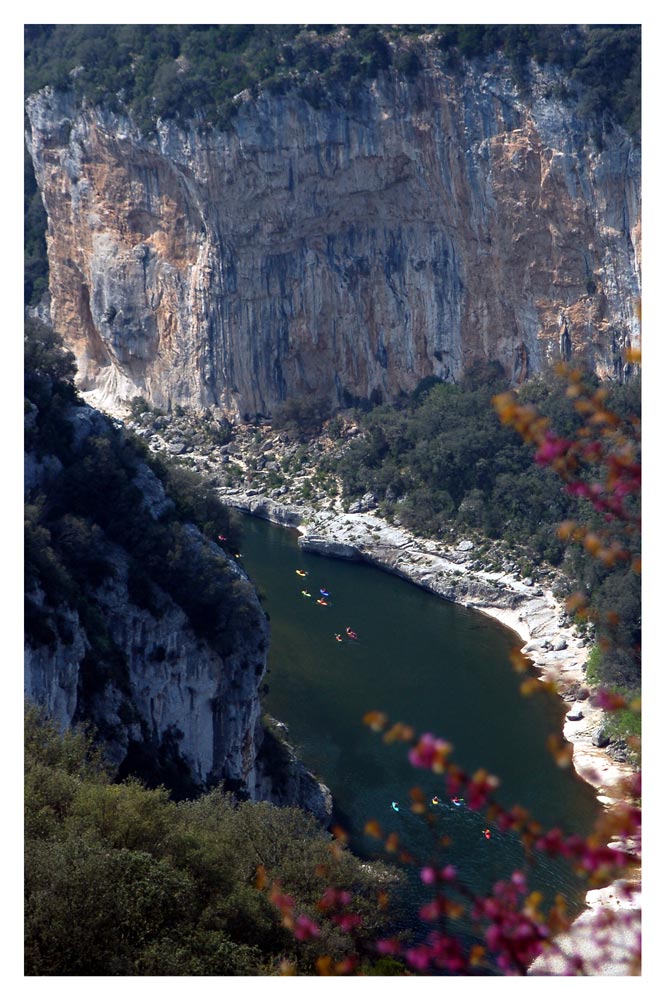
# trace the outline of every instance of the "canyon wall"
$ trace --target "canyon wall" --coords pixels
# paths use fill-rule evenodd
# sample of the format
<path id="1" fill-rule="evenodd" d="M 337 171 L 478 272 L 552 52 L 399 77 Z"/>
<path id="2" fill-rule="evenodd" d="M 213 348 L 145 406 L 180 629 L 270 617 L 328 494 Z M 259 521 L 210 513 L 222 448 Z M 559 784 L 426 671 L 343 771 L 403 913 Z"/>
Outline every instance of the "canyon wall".
<path id="1" fill-rule="evenodd" d="M 262 729 L 260 691 L 265 675 L 270 628 L 255 591 L 240 565 L 190 523 L 179 538 L 186 557 L 196 562 L 203 547 L 224 562 L 233 580 L 233 605 L 227 650 L 208 640 L 172 596 L 155 581 L 150 608 L 137 599 L 131 580 L 131 551 L 106 537 L 102 555 L 107 567 L 102 581 L 91 574 L 83 596 L 89 612 L 84 615 L 76 589 L 60 585 L 57 600 L 37 583 L 26 588 L 26 604 L 32 617 L 49 623 L 49 630 L 26 629 L 24 687 L 27 700 L 40 706 L 62 729 L 79 723 L 92 724 L 104 744 L 106 755 L 120 776 L 135 773 L 162 782 L 179 794 L 192 795 L 218 783 L 243 797 L 306 808 L 325 823 L 331 812 L 330 793 L 308 772 L 289 747 Z M 25 494 L 27 503 L 53 505 L 62 492 L 60 459 L 39 446 L 27 448 L 25 459 Z M 72 461 L 89 438 L 103 439 L 115 433 L 107 417 L 88 406 L 72 405 L 65 413 L 72 432 Z M 135 460 L 132 484 L 147 516 L 159 520 L 174 507 L 161 482 L 146 464 Z M 25 416 L 28 433 L 39 419 L 39 407 L 31 403 Z M 115 656 L 100 659 L 101 644 Z"/>
<path id="2" fill-rule="evenodd" d="M 96 108 L 76 109 L 71 99 L 47 89 L 28 99 L 29 145 L 47 213 L 52 323 L 78 358 L 80 387 L 106 408 L 138 394 L 161 407 L 217 408 L 232 417 L 268 415 L 287 398 L 315 399 L 329 407 L 396 397 L 430 375 L 457 381 L 475 360 L 497 360 L 515 383 L 557 358 L 578 360 L 604 377 L 623 378 L 622 349 L 639 338 L 640 254 L 640 156 L 630 137 L 617 128 L 591 143 L 592 125 L 558 97 L 554 72 L 535 69 L 530 99 L 519 97 L 502 63 L 496 61 L 451 74 L 434 63 L 412 81 L 391 72 L 359 89 L 352 106 L 315 109 L 298 95 L 241 97 L 239 113 L 225 132 L 162 122 L 153 137 L 142 136 L 130 120 Z"/>

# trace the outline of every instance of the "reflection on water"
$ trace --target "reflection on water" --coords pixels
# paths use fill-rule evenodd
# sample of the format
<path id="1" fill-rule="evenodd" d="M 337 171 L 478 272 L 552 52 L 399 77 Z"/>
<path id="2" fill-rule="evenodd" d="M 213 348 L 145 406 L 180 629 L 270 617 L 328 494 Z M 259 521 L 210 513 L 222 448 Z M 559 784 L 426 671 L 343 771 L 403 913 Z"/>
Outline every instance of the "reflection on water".
<path id="1" fill-rule="evenodd" d="M 367 819 L 376 818 L 385 831 L 396 830 L 404 847 L 424 861 L 434 852 L 443 863 L 454 863 L 471 888 L 481 892 L 526 863 L 516 836 L 494 829 L 490 841 L 483 836 L 484 817 L 447 801 L 434 812 L 433 828 L 408 809 L 409 789 L 419 784 L 428 798 L 445 795 L 445 787 L 432 773 L 412 768 L 401 745 L 388 746 L 360 722 L 367 711 L 375 708 L 421 732 L 430 731 L 454 744 L 454 760 L 469 773 L 483 766 L 502 780 L 498 796 L 504 806 L 521 803 L 545 826 L 558 826 L 566 833 L 589 833 L 599 809 L 594 792 L 571 771 L 557 768 L 545 746 L 548 733 L 561 731 L 562 709 L 560 701 L 543 691 L 527 699 L 519 694 L 520 681 L 508 661 L 516 636 L 488 618 L 446 602 L 402 580 L 363 564 L 340 561 L 300 552 L 294 533 L 253 518 L 243 518 L 242 562 L 263 595 L 272 630 L 266 710 L 288 725 L 290 737 L 302 760 L 331 788 L 339 815 L 357 852 L 371 855 L 377 844 L 362 833 Z M 551 899 L 556 891 L 581 906 L 580 888 L 576 878 L 562 863 L 539 859 L 530 880 Z M 424 897 L 417 879 L 410 880 L 405 891 L 410 913 Z M 316 604 L 321 587 L 329 592 L 328 605 Z M 408 807 L 396 814 L 390 807 L 394 799 Z M 356 632 L 357 639 L 346 639 L 346 627 Z M 296 569 L 308 572 L 306 578 L 298 577 Z"/>

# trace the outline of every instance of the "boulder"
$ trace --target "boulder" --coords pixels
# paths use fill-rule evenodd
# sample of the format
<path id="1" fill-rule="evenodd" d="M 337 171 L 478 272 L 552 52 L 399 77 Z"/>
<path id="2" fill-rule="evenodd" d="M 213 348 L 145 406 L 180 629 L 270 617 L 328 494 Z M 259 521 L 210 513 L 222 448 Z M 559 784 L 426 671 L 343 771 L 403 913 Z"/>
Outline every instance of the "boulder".
<path id="1" fill-rule="evenodd" d="M 563 700 L 571 702 L 580 701 L 585 701 L 589 696 L 589 690 L 578 681 L 577 681 L 570 685 L 562 695 Z"/>
<path id="2" fill-rule="evenodd" d="M 303 535 L 298 540 L 299 547 L 304 551 L 308 551 L 339 558 L 354 560 L 359 558 L 359 553 L 356 547 L 352 545 L 339 542 L 330 541 L 323 537 L 312 535 Z"/>
<path id="3" fill-rule="evenodd" d="M 606 747 L 610 743 L 610 739 L 604 727 L 600 726 L 594 733 L 592 739 L 592 744 L 597 747 L 602 748 Z"/>
<path id="4" fill-rule="evenodd" d="M 372 493 L 368 492 L 360 499 L 353 502 L 349 507 L 349 513 L 363 513 L 375 508 L 378 505 L 375 497 Z"/>

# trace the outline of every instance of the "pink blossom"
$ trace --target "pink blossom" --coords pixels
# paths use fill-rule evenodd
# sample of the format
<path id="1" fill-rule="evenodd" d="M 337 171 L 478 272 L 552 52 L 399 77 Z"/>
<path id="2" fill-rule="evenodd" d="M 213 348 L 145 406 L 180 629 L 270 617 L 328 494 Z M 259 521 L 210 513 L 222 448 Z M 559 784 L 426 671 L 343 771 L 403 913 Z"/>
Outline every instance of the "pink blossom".
<path id="1" fill-rule="evenodd" d="M 409 964 L 414 968 L 424 971 L 430 964 L 430 951 L 426 946 L 422 945 L 407 950 L 405 956 Z"/>
<path id="2" fill-rule="evenodd" d="M 544 440 L 539 447 L 534 456 L 536 462 L 540 465 L 545 465 L 549 464 L 566 453 L 571 448 L 571 442 L 565 439 L 555 437 L 551 432 L 548 432 Z"/>
<path id="3" fill-rule="evenodd" d="M 452 749 L 451 745 L 446 741 L 436 737 L 430 733 L 421 734 L 418 744 L 408 752 L 408 759 L 412 765 L 441 772 L 444 768 L 447 757 Z"/>
<path id="4" fill-rule="evenodd" d="M 399 953 L 400 949 L 399 943 L 394 939 L 381 939 L 376 942 L 376 948 L 379 953 L 386 955 Z"/>
<path id="5" fill-rule="evenodd" d="M 296 918 L 293 932 L 295 937 L 299 940 L 303 941 L 320 936 L 320 930 L 317 924 L 303 913 Z"/>
<path id="6" fill-rule="evenodd" d="M 345 914 L 333 916 L 333 920 L 344 932 L 349 932 L 362 924 L 362 919 L 359 915 L 353 914 Z"/>

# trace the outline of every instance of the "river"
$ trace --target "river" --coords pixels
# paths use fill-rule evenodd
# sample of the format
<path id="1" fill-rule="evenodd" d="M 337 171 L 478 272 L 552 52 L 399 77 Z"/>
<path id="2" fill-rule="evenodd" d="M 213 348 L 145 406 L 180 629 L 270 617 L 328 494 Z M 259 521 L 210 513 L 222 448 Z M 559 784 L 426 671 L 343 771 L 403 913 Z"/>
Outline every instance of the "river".
<path id="1" fill-rule="evenodd" d="M 547 734 L 562 732 L 562 701 L 544 690 L 526 698 L 519 691 L 521 680 L 510 665 L 510 650 L 521 643 L 512 632 L 487 617 L 445 601 L 408 582 L 363 563 L 342 561 L 301 552 L 294 532 L 251 517 L 242 517 L 242 563 L 259 591 L 272 631 L 265 709 L 288 726 L 289 738 L 303 761 L 333 791 L 336 820 L 347 830 L 353 851 L 368 858 L 377 853 L 377 842 L 363 833 L 366 821 L 376 819 L 385 832 L 396 831 L 402 847 L 421 859 L 454 864 L 465 882 L 478 893 L 489 889 L 496 880 L 527 864 L 516 836 L 491 826 L 491 840 L 483 837 L 484 816 L 448 802 L 434 811 L 434 827 L 409 810 L 409 790 L 418 785 L 427 796 L 445 797 L 445 788 L 436 775 L 409 765 L 403 744 L 387 745 L 361 722 L 365 712 L 375 708 L 421 732 L 431 732 L 453 743 L 455 762 L 469 773 L 482 766 L 502 780 L 496 796 L 505 807 L 519 802 L 544 826 L 587 835 L 600 810 L 594 791 L 569 768 L 559 769 L 546 747 Z M 563 892 L 575 913 L 583 907 L 584 888 L 564 863 L 539 857 L 529 876 L 532 887 L 540 889 L 548 900 Z M 404 920 L 408 924 L 427 893 L 412 873 L 404 890 Z M 357 640 L 336 641 L 335 633 L 344 636 L 347 626 L 357 633 Z M 316 603 L 321 588 L 330 592 L 327 607 Z M 401 805 L 398 815 L 390 808 L 393 799 Z"/>

